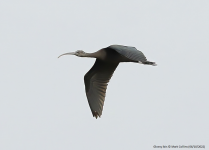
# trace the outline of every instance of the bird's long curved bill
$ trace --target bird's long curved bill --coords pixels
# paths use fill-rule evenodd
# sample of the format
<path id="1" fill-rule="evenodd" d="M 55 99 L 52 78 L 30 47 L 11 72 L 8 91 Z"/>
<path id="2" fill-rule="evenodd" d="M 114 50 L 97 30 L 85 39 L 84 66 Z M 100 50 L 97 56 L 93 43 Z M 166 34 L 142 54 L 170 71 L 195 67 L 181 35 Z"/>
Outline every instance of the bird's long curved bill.
<path id="1" fill-rule="evenodd" d="M 75 52 L 68 52 L 70 53 L 65 53 L 59 56 L 58 58 L 64 55 L 75 55 Z"/>

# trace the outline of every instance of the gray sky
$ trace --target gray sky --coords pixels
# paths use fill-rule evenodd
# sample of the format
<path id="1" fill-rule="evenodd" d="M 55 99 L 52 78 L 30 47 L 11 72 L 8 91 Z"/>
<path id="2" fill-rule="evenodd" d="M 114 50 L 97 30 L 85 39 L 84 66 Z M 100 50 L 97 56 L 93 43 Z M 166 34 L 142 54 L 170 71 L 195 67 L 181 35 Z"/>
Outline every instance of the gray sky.
<path id="1" fill-rule="evenodd" d="M 142 0 L 107 0 L 103 1 L 89 0 L 65 0 L 57 1 L 53 0 L 19 1 L 9 0 L 0 2 L 0 66 L 1 70 L 0 87 L 0 150 L 78 150 L 89 149 L 94 150 L 98 149 L 102 150 L 113 149 L 126 150 L 153 149 L 153 145 L 175 145 L 204 144 L 208 147 L 209 132 L 208 128 L 209 124 L 208 114 L 209 96 L 208 92 L 209 84 L 208 58 L 209 52 L 209 1 L 205 0 Z M 96 59 L 80 58 L 73 56 L 67 56 L 57 59 L 60 54 L 77 50 L 83 50 L 87 52 L 93 52 L 113 44 L 134 46 L 143 52 L 149 60 L 158 63 L 157 67 L 143 65 L 131 63 L 121 63 L 115 72 L 108 87 L 105 104 L 102 117 L 98 119 L 93 118 L 85 95 L 83 78 L 85 74 L 92 66 Z"/>

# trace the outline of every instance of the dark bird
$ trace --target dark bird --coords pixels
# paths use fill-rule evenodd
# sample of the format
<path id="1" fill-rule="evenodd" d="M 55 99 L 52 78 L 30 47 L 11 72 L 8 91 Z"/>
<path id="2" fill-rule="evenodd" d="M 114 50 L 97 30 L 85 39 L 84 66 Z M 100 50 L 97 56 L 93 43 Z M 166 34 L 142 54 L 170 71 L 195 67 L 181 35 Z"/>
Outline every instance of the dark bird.
<path id="1" fill-rule="evenodd" d="M 155 66 L 156 64 L 157 63 L 148 61 L 142 52 L 133 47 L 118 45 L 112 45 L 110 46 L 102 49 L 96 52 L 92 53 L 85 53 L 84 51 L 80 50 L 79 50 L 75 52 L 66 53 L 59 56 L 58 58 L 64 55 L 75 55 L 81 57 L 87 57 L 96 58 L 96 60 L 92 68 L 85 74 L 84 79 L 86 95 L 88 100 L 89 105 L 93 115 L 96 119 L 99 115 L 99 118 L 102 114 L 106 91 L 108 83 L 120 62 L 131 62 L 138 63 L 146 65 L 151 65 Z"/>

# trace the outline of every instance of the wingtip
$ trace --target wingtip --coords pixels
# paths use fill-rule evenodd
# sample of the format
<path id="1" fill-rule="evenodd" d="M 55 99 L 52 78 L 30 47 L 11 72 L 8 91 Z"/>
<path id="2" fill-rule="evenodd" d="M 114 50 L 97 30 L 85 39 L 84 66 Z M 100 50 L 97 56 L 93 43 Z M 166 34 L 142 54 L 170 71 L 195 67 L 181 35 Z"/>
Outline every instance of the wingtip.
<path id="1" fill-rule="evenodd" d="M 99 113 L 95 111 L 93 113 L 92 111 L 93 117 L 97 118 L 96 119 L 101 116 L 100 114 L 99 116 Z"/>

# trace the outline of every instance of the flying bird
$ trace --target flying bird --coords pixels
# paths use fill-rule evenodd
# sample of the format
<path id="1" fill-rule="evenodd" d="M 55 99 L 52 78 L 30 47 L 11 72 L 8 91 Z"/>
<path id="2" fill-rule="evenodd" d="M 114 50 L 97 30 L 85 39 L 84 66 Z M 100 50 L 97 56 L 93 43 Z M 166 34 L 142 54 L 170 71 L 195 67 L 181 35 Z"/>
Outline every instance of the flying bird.
<path id="1" fill-rule="evenodd" d="M 156 63 L 154 62 L 147 61 L 145 55 L 134 47 L 118 45 L 112 45 L 110 46 L 102 49 L 96 52 L 92 53 L 87 53 L 81 50 L 78 50 L 75 52 L 66 53 L 59 56 L 58 58 L 64 55 L 75 55 L 79 57 L 87 57 L 96 58 L 96 60 L 94 64 L 90 70 L 85 74 L 84 78 L 85 88 L 86 94 L 90 108 L 92 113 L 95 118 L 101 117 L 105 98 L 107 86 L 109 81 L 120 62 L 131 62 L 138 63 L 146 65 L 151 65 L 156 66 Z"/>

